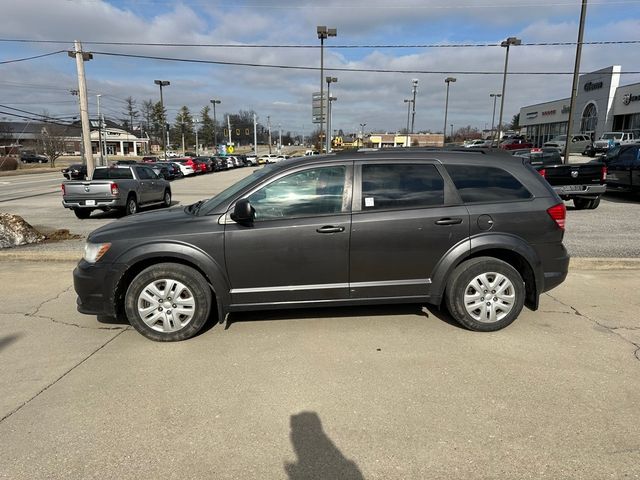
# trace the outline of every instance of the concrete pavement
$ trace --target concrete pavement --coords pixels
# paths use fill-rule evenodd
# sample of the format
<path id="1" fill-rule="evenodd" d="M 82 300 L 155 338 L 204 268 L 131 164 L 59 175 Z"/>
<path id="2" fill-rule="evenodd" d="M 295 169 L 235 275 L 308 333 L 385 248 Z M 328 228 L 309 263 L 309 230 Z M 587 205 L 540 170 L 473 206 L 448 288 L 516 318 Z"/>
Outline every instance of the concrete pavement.
<path id="1" fill-rule="evenodd" d="M 4 308 L 0 318 L 0 478 L 136 478 L 295 479 L 332 478 L 401 479 L 501 478 L 570 479 L 639 478 L 640 457 L 638 394 L 640 387 L 640 306 L 638 270 L 608 271 L 573 270 L 564 284 L 543 297 L 539 312 L 525 311 L 510 328 L 491 334 L 472 333 L 458 327 L 438 310 L 409 306 L 304 310 L 234 314 L 228 330 L 218 325 L 189 341 L 173 344 L 152 343 L 123 324 L 99 323 L 95 317 L 77 314 L 70 276 L 73 263 L 0 262 Z"/>

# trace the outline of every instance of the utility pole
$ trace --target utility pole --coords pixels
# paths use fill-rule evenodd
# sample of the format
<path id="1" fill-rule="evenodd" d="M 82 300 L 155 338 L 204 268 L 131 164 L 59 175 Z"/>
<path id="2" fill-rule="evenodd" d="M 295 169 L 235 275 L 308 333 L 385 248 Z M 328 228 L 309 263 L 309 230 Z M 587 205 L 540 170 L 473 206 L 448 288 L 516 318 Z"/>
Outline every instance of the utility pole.
<path id="1" fill-rule="evenodd" d="M 216 104 L 220 104 L 222 100 L 216 99 L 211 99 L 210 102 L 213 106 L 213 123 L 214 141 L 214 145 L 217 154 L 217 150 L 218 146 L 217 143 L 217 131 L 216 110 Z"/>
<path id="2" fill-rule="evenodd" d="M 412 109 L 411 128 L 411 134 L 415 133 L 414 132 L 415 109 L 416 93 L 418 83 L 418 79 L 414 79 L 412 80 L 413 90 Z"/>
<path id="3" fill-rule="evenodd" d="M 278 152 L 281 152 L 282 148 L 282 139 L 281 124 L 278 124 L 279 140 L 278 148 Z"/>
<path id="4" fill-rule="evenodd" d="M 74 43 L 75 51 L 73 52 L 69 51 L 68 54 L 71 58 L 75 57 L 76 61 L 78 80 L 78 89 L 80 100 L 80 112 L 82 128 L 82 137 L 87 169 L 87 176 L 91 178 L 95 167 L 93 158 L 90 131 L 90 126 L 88 110 L 87 90 L 85 76 L 84 61 L 88 61 L 93 58 L 92 54 L 83 52 L 81 42 L 76 40 Z"/>
<path id="5" fill-rule="evenodd" d="M 198 133 L 198 129 L 199 119 L 197 118 L 194 119 L 195 127 L 195 131 L 196 143 L 195 150 L 196 156 L 199 156 L 199 148 Z"/>
<path id="6" fill-rule="evenodd" d="M 169 137 L 169 129 L 166 128 L 166 121 L 164 109 L 163 94 L 163 87 L 171 85 L 169 81 L 158 80 L 154 80 L 154 84 L 158 85 L 160 90 L 160 98 L 162 114 L 162 123 L 163 127 L 162 136 L 163 140 L 164 160 L 166 163 L 167 159 L 167 146 L 169 143 L 168 135 Z"/>
<path id="7" fill-rule="evenodd" d="M 361 145 L 364 149 L 364 127 L 368 124 L 364 123 L 360 123 L 361 131 L 361 139 L 362 145 Z"/>
<path id="8" fill-rule="evenodd" d="M 569 147 L 571 143 L 571 137 L 572 125 L 575 107 L 579 77 L 579 72 L 581 57 L 581 53 L 583 41 L 584 28 L 587 10 L 587 0 L 582 0 L 582 4 L 576 53 L 575 64 L 574 69 L 572 91 L 570 105 L 566 134 L 563 163 L 568 164 L 569 162 Z"/>
<path id="9" fill-rule="evenodd" d="M 228 142 L 230 146 L 232 142 L 231 130 L 230 117 L 230 116 L 231 115 L 227 114 L 227 118 L 228 134 Z"/>
<path id="10" fill-rule="evenodd" d="M 271 154 L 272 153 L 271 148 L 272 144 L 271 129 L 270 116 L 267 116 L 268 122 L 268 132 L 269 150 L 269 154 Z"/>

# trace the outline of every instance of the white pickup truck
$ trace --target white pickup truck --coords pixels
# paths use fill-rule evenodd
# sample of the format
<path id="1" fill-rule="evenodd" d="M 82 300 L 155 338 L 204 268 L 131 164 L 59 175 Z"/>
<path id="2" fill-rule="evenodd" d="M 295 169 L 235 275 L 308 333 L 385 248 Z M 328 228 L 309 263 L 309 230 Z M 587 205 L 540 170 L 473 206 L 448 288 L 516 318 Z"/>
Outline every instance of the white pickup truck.
<path id="1" fill-rule="evenodd" d="M 91 181 L 70 181 L 62 183 L 63 206 L 73 210 L 76 216 L 81 219 L 88 218 L 93 210 L 99 210 L 106 211 L 116 209 L 123 210 L 127 215 L 136 213 L 140 205 L 161 204 L 165 207 L 171 206 L 171 191 L 169 182 L 158 176 L 149 166 L 136 164 L 137 165 L 115 165 L 107 167 L 97 167 L 94 171 Z"/>
<path id="2" fill-rule="evenodd" d="M 634 143 L 638 141 L 638 138 L 631 132 L 604 132 L 598 140 L 594 141 L 592 151 L 594 154 L 605 153 L 612 147 L 623 144 Z"/>

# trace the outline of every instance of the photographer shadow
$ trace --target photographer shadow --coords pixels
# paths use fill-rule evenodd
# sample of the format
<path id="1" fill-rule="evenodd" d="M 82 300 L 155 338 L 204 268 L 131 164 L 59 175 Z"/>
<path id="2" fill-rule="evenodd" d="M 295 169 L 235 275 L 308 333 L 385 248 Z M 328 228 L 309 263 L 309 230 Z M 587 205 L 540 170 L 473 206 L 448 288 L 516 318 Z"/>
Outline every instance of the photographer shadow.
<path id="1" fill-rule="evenodd" d="M 291 430 L 290 437 L 295 452 L 298 458 L 297 463 L 285 463 L 285 470 L 290 480 L 332 480 L 336 479 L 349 480 L 365 480 L 362 474 L 354 462 L 346 458 L 324 432 L 319 416 L 314 412 L 302 412 L 296 415 L 292 415 L 290 419 Z"/>

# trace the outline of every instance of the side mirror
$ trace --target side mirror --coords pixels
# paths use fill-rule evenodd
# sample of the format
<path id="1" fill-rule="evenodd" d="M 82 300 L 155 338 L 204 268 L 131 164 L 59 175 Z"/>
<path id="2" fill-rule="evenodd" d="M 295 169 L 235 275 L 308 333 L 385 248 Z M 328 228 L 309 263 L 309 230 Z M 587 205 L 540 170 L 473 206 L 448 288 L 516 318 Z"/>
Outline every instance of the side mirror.
<path id="1" fill-rule="evenodd" d="M 248 199 L 239 199 L 236 203 L 233 211 L 230 216 L 232 220 L 238 223 L 251 223 L 254 218 L 254 211 Z"/>

